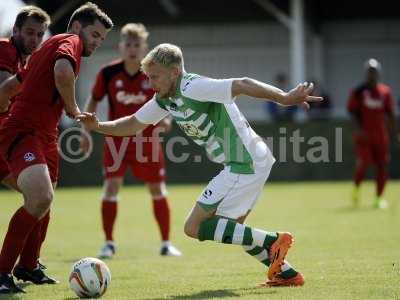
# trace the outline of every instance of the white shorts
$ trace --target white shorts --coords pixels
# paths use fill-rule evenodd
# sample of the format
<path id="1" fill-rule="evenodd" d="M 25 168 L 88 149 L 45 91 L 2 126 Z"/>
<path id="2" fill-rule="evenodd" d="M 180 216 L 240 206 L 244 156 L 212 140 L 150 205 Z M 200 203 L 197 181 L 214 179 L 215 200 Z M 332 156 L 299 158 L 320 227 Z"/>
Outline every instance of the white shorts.
<path id="1" fill-rule="evenodd" d="M 216 215 L 233 219 L 237 219 L 247 214 L 247 212 L 253 208 L 257 201 L 267 179 L 275 159 L 271 155 L 272 159 L 269 159 L 267 163 L 256 169 L 254 174 L 239 174 L 230 172 L 230 168 L 226 167 L 215 177 L 212 179 L 197 200 L 197 203 L 204 209 L 208 211 L 216 209 Z"/>

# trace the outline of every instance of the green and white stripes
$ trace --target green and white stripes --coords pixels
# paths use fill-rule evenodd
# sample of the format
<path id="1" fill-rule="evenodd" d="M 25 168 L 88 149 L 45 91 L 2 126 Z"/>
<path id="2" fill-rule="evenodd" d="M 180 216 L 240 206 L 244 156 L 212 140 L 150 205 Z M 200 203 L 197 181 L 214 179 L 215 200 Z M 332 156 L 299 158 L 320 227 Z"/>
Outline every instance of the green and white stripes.
<path id="1" fill-rule="evenodd" d="M 275 232 L 268 232 L 252 228 L 229 219 L 217 217 L 213 217 L 213 218 L 203 221 L 200 226 L 198 237 L 200 241 L 209 240 L 227 244 L 246 245 L 252 245 L 253 243 L 262 247 L 269 248 L 272 243 L 276 240 L 277 236 Z"/>
<path id="2" fill-rule="evenodd" d="M 253 228 L 236 222 L 237 221 L 219 217 L 213 217 L 201 223 L 198 235 L 199 241 L 212 240 L 221 243 L 228 244 L 243 245 L 244 250 L 250 255 L 269 268 L 270 262 L 268 252 L 268 250 L 272 244 L 277 238 L 276 232 L 269 232 Z M 298 274 L 286 260 L 281 268 L 281 276 L 284 278 L 290 278 L 295 276 Z"/>
<path id="3" fill-rule="evenodd" d="M 204 99 L 194 99 L 184 91 L 184 87 L 199 76 L 195 74 L 185 73 L 178 84 L 175 96 L 168 98 L 161 98 L 157 95 L 156 100 L 160 107 L 169 111 L 171 115 L 182 130 L 197 144 L 205 149 L 210 160 L 217 163 L 221 163 L 230 166 L 232 172 L 242 174 L 250 174 L 254 173 L 254 154 L 250 154 L 249 150 L 249 146 L 254 137 L 254 133 L 247 122 L 236 107 L 236 104 L 227 104 L 211 101 L 207 99 L 207 93 L 205 93 Z"/>
<path id="4" fill-rule="evenodd" d="M 265 248 L 261 247 L 258 246 L 253 244 L 254 245 L 247 246 L 243 246 L 243 247 L 246 252 L 247 253 L 252 256 L 259 261 L 268 267 L 270 264 L 270 262 L 268 252 Z"/>
<path id="5" fill-rule="evenodd" d="M 214 235 L 214 241 L 231 244 L 242 245 L 248 243 L 250 243 L 251 239 L 251 230 L 250 228 L 226 219 L 221 218 L 218 222 Z"/>

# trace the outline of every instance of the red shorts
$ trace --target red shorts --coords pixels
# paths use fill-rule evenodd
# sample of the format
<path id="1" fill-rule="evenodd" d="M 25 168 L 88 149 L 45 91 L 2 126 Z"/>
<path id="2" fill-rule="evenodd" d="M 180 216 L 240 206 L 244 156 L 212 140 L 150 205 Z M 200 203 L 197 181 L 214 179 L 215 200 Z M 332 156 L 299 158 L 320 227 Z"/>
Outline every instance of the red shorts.
<path id="1" fill-rule="evenodd" d="M 134 177 L 144 182 L 153 183 L 165 181 L 165 161 L 161 145 L 159 142 L 147 143 L 143 143 L 142 146 L 137 148 L 135 142 L 129 141 L 126 151 L 120 151 L 125 147 L 121 147 L 122 139 L 115 138 L 117 139 L 112 139 L 115 144 L 110 146 L 107 142 L 104 143 L 103 162 L 103 174 L 104 178 L 123 177 L 125 174 L 128 167 Z"/>
<path id="2" fill-rule="evenodd" d="M 389 163 L 390 158 L 389 147 L 389 143 L 384 141 L 364 140 L 359 138 L 355 138 L 355 149 L 357 158 L 367 164 L 385 165 Z"/>
<path id="3" fill-rule="evenodd" d="M 6 162 L 9 171 L 16 180 L 17 180 L 20 173 L 25 169 L 30 166 L 38 164 L 46 164 L 48 168 L 50 176 L 52 182 L 56 182 L 58 178 L 59 157 L 58 152 L 58 146 L 56 141 L 49 143 L 45 143 L 32 131 L 15 130 L 14 128 L 2 128 L 0 131 L 0 155 Z"/>

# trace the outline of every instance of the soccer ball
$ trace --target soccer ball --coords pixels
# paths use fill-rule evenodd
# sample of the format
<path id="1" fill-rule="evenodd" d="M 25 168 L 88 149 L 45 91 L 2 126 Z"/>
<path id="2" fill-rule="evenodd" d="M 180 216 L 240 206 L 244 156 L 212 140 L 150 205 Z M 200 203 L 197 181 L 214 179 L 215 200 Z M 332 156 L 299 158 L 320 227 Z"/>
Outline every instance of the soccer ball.
<path id="1" fill-rule="evenodd" d="M 71 289 L 75 292 L 78 297 L 83 298 L 98 298 L 102 296 L 106 291 L 110 283 L 111 279 L 111 274 L 109 269 L 106 264 L 102 261 L 95 258 L 88 257 L 82 259 L 78 261 L 72 266 L 72 270 L 69 279 Z"/>

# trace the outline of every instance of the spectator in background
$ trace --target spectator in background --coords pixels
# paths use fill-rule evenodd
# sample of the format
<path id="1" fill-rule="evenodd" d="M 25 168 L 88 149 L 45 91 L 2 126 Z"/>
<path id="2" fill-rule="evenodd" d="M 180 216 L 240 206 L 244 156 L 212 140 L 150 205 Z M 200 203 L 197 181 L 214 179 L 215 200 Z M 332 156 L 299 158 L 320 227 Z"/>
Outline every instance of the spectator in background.
<path id="1" fill-rule="evenodd" d="M 266 103 L 266 109 L 268 112 L 270 116 L 273 121 L 293 121 L 295 114 L 297 110 L 297 106 L 284 107 L 274 102 L 270 101 Z M 287 75 L 281 72 L 276 75 L 275 80 L 275 86 L 283 90 L 289 90 L 289 81 Z"/>
<path id="2" fill-rule="evenodd" d="M 104 194 L 101 200 L 101 215 L 105 239 L 105 243 L 97 256 L 102 259 L 114 257 L 116 247 L 114 241 L 113 231 L 117 216 L 119 191 L 122 186 L 125 173 L 129 169 L 133 175 L 147 185 L 151 197 L 154 216 L 160 231 L 161 239 L 160 255 L 167 256 L 180 256 L 181 252 L 172 245 L 169 240 L 170 230 L 170 212 L 165 183 L 166 178 L 164 157 L 161 145 L 155 132 L 156 127 L 151 126 L 142 132 L 143 138 L 149 139 L 151 142 L 137 143 L 129 137 L 114 137 L 104 144 L 103 166 L 104 186 Z M 116 119 L 130 115 L 134 113 L 153 97 L 154 92 L 150 87 L 147 76 L 140 69 L 140 63 L 147 51 L 147 41 L 149 33 L 142 23 L 128 23 L 121 29 L 119 46 L 120 58 L 103 67 L 98 74 L 85 108 L 86 112 L 95 112 L 100 102 L 107 96 L 110 108 L 108 114 L 110 120 Z M 81 146 L 86 153 L 89 148 L 88 134 L 82 135 Z M 165 132 L 171 128 L 171 120 L 167 118 L 160 122 L 159 126 L 163 127 Z M 121 154 L 119 166 L 113 170 L 117 163 L 113 151 Z"/>
<path id="3" fill-rule="evenodd" d="M 352 91 L 348 101 L 348 110 L 356 122 L 356 127 L 353 135 L 357 160 L 354 175 L 354 182 L 353 201 L 356 206 L 359 201 L 359 187 L 363 179 L 367 167 L 372 164 L 376 167 L 376 182 L 377 186 L 374 207 L 379 208 L 387 208 L 387 203 L 383 198 L 384 188 L 388 177 L 387 166 L 389 162 L 389 129 L 397 135 L 397 140 L 400 141 L 400 136 L 397 130 L 396 121 L 394 111 L 394 102 L 390 88 L 379 81 L 380 80 L 381 64 L 375 59 L 369 59 L 365 64 L 366 76 L 365 81 L 359 86 Z"/>
<path id="4" fill-rule="evenodd" d="M 330 97 L 322 87 L 318 81 L 314 80 L 309 80 L 309 82 L 313 82 L 314 84 L 314 89 L 312 93 L 313 96 L 320 96 L 324 98 L 324 101 L 310 103 L 309 117 L 314 120 L 318 120 L 327 119 L 331 117 L 331 112 L 332 106 L 331 99 Z"/>

